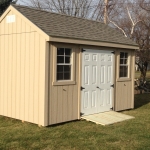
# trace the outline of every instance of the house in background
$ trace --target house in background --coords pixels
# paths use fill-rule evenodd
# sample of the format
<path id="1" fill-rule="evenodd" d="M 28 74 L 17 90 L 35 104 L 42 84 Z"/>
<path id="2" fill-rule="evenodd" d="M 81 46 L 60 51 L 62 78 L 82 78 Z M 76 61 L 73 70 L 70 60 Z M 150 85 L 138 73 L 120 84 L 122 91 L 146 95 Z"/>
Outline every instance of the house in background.
<path id="1" fill-rule="evenodd" d="M 81 115 L 88 115 L 112 110 L 119 111 L 134 108 L 134 79 L 135 57 L 134 53 L 138 46 L 133 42 L 119 33 L 115 30 L 102 23 L 85 19 L 68 16 L 35 9 L 23 6 L 11 5 L 0 18 L 0 115 L 9 117 L 45 126 L 80 119 Z"/>

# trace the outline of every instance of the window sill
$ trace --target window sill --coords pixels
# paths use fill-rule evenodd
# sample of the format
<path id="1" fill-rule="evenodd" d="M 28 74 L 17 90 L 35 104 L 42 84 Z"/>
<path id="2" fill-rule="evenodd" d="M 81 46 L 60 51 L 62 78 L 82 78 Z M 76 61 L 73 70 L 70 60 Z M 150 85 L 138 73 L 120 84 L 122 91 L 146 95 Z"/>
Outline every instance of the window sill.
<path id="1" fill-rule="evenodd" d="M 58 82 L 54 82 L 51 84 L 55 86 L 56 85 L 75 85 L 77 83 L 74 81 L 56 81 Z"/>
<path id="2" fill-rule="evenodd" d="M 119 78 L 118 77 L 117 82 L 130 81 L 131 81 L 131 78 Z"/>

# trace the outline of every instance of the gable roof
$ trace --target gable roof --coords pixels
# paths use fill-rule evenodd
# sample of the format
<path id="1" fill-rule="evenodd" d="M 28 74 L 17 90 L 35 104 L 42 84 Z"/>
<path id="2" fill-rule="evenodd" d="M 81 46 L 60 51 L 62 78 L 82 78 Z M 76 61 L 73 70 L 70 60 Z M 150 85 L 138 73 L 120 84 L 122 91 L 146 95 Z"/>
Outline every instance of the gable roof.
<path id="1" fill-rule="evenodd" d="M 41 10 L 25 6 L 15 5 L 11 5 L 16 9 L 23 15 L 38 27 L 48 35 L 52 37 L 56 37 L 74 39 L 79 39 L 91 41 L 103 42 L 120 44 L 137 46 L 137 44 L 128 38 L 125 37 L 120 33 L 114 29 L 108 26 L 103 23 L 86 19 L 59 14 Z"/>

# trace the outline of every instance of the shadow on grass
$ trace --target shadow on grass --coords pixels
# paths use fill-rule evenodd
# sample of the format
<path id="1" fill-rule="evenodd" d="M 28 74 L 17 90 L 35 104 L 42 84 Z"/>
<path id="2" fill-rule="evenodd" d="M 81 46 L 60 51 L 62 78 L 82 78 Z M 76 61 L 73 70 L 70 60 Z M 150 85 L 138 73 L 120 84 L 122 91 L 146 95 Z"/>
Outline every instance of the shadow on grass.
<path id="1" fill-rule="evenodd" d="M 52 125 L 46 126 L 48 127 L 52 127 L 50 128 L 54 127 L 58 127 L 69 123 L 79 122 L 80 120 L 81 119 L 77 120 L 74 120 L 60 123 L 57 123 Z"/>
<path id="2" fill-rule="evenodd" d="M 140 108 L 141 107 L 149 103 L 150 103 L 150 94 L 138 94 L 136 95 L 135 96 L 134 105 L 134 109 Z"/>

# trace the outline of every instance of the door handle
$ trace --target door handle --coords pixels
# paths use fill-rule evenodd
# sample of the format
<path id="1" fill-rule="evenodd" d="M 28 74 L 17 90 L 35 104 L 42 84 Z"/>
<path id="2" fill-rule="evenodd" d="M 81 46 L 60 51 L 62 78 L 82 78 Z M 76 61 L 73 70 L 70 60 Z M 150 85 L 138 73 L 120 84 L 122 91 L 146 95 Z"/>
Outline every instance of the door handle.
<path id="1" fill-rule="evenodd" d="M 100 88 L 98 86 L 95 88 Z"/>

